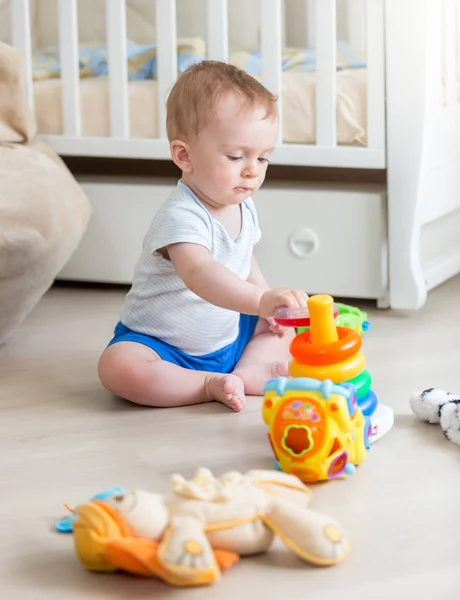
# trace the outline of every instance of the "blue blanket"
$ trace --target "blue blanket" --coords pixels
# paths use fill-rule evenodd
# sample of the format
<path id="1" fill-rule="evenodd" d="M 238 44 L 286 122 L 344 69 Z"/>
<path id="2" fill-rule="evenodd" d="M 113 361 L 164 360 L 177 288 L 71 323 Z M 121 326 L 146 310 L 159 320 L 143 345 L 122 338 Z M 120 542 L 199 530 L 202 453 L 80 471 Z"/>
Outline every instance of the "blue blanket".
<path id="1" fill-rule="evenodd" d="M 128 76 L 130 80 L 157 79 L 157 44 L 140 45 L 127 41 Z M 106 76 L 108 72 L 107 45 L 92 45 L 80 45 L 79 52 L 79 64 L 80 78 L 89 77 Z M 60 77 L 61 70 L 58 47 L 52 47 L 45 50 L 38 50 L 33 53 L 33 78 L 37 81 Z M 316 55 L 314 49 L 286 48 L 282 50 L 282 71 L 314 72 L 316 67 Z M 178 71 L 179 75 L 191 65 L 206 59 L 206 48 L 203 40 L 196 38 L 178 40 L 177 49 Z M 229 61 L 254 76 L 261 76 L 261 54 L 259 50 L 250 51 L 246 49 L 231 49 L 229 56 Z M 363 56 L 355 51 L 345 42 L 338 41 L 337 46 L 337 69 L 353 69 L 366 67 L 366 63 Z"/>

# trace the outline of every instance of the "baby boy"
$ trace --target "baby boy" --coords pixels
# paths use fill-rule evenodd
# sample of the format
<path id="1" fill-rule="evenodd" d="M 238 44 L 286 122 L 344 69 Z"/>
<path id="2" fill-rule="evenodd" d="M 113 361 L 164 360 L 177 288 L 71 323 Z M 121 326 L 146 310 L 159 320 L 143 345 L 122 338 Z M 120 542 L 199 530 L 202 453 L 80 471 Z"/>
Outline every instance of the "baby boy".
<path id="1" fill-rule="evenodd" d="M 272 317 L 276 308 L 282 306 L 294 307 L 306 305 L 307 296 L 302 290 L 269 288 L 253 254 L 253 248 L 261 237 L 256 210 L 251 196 L 261 187 L 277 139 L 278 119 L 275 96 L 247 73 L 225 63 L 206 61 L 191 67 L 178 78 L 167 99 L 167 129 L 172 159 L 182 173 L 181 180 L 154 217 L 144 240 L 142 252 L 135 270 L 132 287 L 127 295 L 112 339 L 99 360 L 98 370 L 101 383 L 113 393 L 135 403 L 159 407 L 186 405 L 217 400 L 237 412 L 244 408 L 247 394 L 260 395 L 265 383 L 275 377 L 288 375 L 287 362 L 293 333 L 278 327 Z"/>

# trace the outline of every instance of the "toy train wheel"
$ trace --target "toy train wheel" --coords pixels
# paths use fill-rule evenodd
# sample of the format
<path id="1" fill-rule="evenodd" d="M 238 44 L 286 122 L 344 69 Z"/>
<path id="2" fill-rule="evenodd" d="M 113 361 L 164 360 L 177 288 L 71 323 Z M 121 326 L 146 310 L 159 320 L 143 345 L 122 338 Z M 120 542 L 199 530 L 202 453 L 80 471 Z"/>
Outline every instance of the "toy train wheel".
<path id="1" fill-rule="evenodd" d="M 358 408 L 358 404 L 356 390 L 355 386 L 349 382 L 346 382 L 339 385 L 349 391 L 349 395 L 347 396 L 347 400 L 348 410 L 350 417 L 354 416 Z"/>
<path id="2" fill-rule="evenodd" d="M 337 456 L 332 462 L 329 467 L 328 472 L 328 478 L 331 479 L 337 478 L 339 476 L 345 471 L 348 461 L 348 453 L 344 451 Z"/>
<path id="3" fill-rule="evenodd" d="M 370 450 L 370 444 L 372 437 L 372 425 L 371 420 L 367 417 L 366 417 L 364 429 L 364 443 L 366 450 Z"/>

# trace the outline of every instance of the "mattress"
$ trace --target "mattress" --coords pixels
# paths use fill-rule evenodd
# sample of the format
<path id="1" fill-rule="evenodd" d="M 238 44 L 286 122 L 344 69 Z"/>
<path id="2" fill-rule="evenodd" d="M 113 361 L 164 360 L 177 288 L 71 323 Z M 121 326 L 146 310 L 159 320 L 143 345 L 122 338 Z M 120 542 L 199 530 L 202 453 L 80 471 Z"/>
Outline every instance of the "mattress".
<path id="1" fill-rule="evenodd" d="M 285 47 L 282 51 L 282 110 L 283 142 L 288 143 L 315 144 L 316 98 L 316 51 L 310 48 Z M 337 73 L 337 143 L 343 144 L 366 145 L 366 63 L 363 56 L 356 52 L 346 42 L 338 41 L 336 47 Z M 158 138 L 157 53 L 157 43 L 142 45 L 126 40 L 126 47 L 128 82 L 130 134 L 132 138 Z M 109 113 L 108 57 L 106 44 L 82 44 L 79 48 L 79 63 L 82 134 L 86 136 L 109 137 Z M 62 134 L 61 85 L 60 81 L 61 69 L 58 47 L 45 48 L 33 52 L 33 70 L 36 118 L 39 132 L 45 134 Z M 177 39 L 177 65 L 179 74 L 185 71 L 189 66 L 206 58 L 206 42 L 198 37 Z M 231 48 L 228 61 L 261 80 L 262 58 L 260 49 Z"/>
<path id="2" fill-rule="evenodd" d="M 281 105 L 282 137 L 284 143 L 314 144 L 316 140 L 316 76 L 314 72 L 289 70 L 282 73 L 282 101 Z M 337 72 L 337 144 L 366 146 L 367 98 L 367 72 L 365 68 L 344 69 Z M 84 77 L 80 81 L 80 97 L 82 136 L 106 137 L 110 135 L 109 88 L 107 76 Z M 128 86 L 130 138 L 159 138 L 157 81 L 153 79 L 129 80 Z M 57 77 L 34 82 L 35 113 L 39 134 L 63 134 L 63 127 L 61 81 Z"/>

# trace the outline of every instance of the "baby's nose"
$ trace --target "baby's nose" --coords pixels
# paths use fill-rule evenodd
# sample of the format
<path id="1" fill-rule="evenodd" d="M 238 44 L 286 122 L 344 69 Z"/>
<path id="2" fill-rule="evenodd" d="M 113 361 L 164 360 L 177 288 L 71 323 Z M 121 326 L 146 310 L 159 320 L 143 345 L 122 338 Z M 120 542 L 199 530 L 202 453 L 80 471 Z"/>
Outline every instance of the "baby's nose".
<path id="1" fill-rule="evenodd" d="M 255 165 L 250 164 L 252 165 L 246 165 L 243 170 L 242 172 L 242 176 L 246 178 L 253 178 L 257 176 L 257 170 L 255 166 Z"/>

